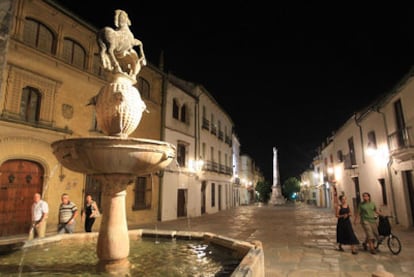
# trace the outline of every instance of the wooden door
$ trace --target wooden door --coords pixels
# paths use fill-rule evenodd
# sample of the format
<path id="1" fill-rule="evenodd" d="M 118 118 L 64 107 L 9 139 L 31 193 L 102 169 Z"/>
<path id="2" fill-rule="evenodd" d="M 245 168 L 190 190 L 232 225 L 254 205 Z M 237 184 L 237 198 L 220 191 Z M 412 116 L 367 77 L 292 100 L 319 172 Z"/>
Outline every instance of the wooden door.
<path id="1" fill-rule="evenodd" d="M 23 234 L 29 232 L 31 221 L 31 206 L 33 202 L 33 195 L 37 192 L 42 193 L 44 170 L 38 163 L 26 160 L 10 160 L 3 163 L 0 167 L 0 236 L 6 236 Z"/>
<path id="2" fill-rule="evenodd" d="M 183 189 L 178 189 L 177 200 L 177 217 L 183 217 L 187 216 L 186 204 L 187 202 L 186 200 L 187 190 Z"/>

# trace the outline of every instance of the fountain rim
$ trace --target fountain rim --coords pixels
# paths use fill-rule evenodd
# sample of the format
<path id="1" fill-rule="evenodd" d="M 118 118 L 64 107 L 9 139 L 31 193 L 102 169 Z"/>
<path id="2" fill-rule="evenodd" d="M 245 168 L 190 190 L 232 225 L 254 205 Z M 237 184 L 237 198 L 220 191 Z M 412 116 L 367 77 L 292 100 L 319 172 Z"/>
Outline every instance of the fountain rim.
<path id="1" fill-rule="evenodd" d="M 176 146 L 171 143 L 151 139 L 133 138 L 110 136 L 99 136 L 97 137 L 75 138 L 62 139 L 54 142 L 51 145 L 54 154 L 59 162 L 65 167 L 73 171 L 85 174 L 107 176 L 116 174 L 118 177 L 123 176 L 129 179 L 133 176 L 140 176 L 149 174 L 164 169 L 176 156 Z M 111 164 L 99 162 L 102 157 L 96 159 L 91 153 L 99 151 L 105 156 L 109 153 L 118 153 L 117 157 L 122 154 L 128 154 L 123 157 L 121 162 L 118 160 Z M 145 153 L 153 153 L 157 155 L 158 159 L 149 158 L 141 154 Z"/>
<path id="2" fill-rule="evenodd" d="M 78 142 L 82 141 L 87 142 L 89 141 L 94 142 L 100 142 L 98 141 L 106 142 L 110 141 L 114 142 L 127 143 L 136 143 L 140 145 L 144 145 L 164 146 L 171 147 L 175 149 L 176 148 L 174 144 L 167 142 L 159 140 L 151 139 L 139 138 L 129 137 L 107 136 L 93 136 L 91 137 L 68 138 L 57 140 L 51 143 L 52 148 L 53 147 L 61 143 L 66 142 Z"/>
<path id="3" fill-rule="evenodd" d="M 240 262 L 236 269 L 231 273 L 230 277 L 243 276 L 264 276 L 264 250 L 261 241 L 257 240 L 251 241 L 245 241 L 236 239 L 210 232 L 158 229 L 135 228 L 127 231 L 129 239 L 137 239 L 146 237 L 172 239 L 177 239 L 187 241 L 196 240 L 200 240 L 218 245 L 232 250 L 236 252 L 240 255 Z M 81 240 L 96 239 L 100 232 L 91 232 L 89 233 L 57 234 L 33 240 L 26 240 L 19 250 L 45 244 L 58 242 L 64 240 Z"/>

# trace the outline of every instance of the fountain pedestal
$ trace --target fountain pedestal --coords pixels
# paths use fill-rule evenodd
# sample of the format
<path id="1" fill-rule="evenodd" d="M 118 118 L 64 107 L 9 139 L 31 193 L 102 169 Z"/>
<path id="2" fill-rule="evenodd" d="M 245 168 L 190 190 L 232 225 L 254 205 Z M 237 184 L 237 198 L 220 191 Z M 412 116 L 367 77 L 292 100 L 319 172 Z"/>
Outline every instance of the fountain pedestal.
<path id="1" fill-rule="evenodd" d="M 126 218 L 125 202 L 127 185 L 131 182 L 131 176 L 119 174 L 112 174 L 110 175 L 97 175 L 93 177 L 98 180 L 102 186 L 103 203 L 105 203 L 102 210 L 104 216 L 103 216 L 100 228 L 97 245 L 97 256 L 101 262 L 112 262 L 124 259 L 129 256 L 129 245 L 128 230 Z"/>
<path id="2" fill-rule="evenodd" d="M 113 272 L 117 275 L 125 275 L 122 271 L 126 269 L 125 274 L 128 270 L 129 240 L 125 206 L 126 187 L 133 182 L 137 176 L 144 176 L 161 170 L 171 163 L 176 155 L 176 149 L 174 145 L 164 142 L 146 139 L 127 138 L 136 129 L 146 108 L 146 103 L 142 101 L 139 91 L 132 85 L 137 82 L 136 77 L 142 66 L 147 65 L 142 44 L 132 33 L 128 28 L 131 24 L 126 12 L 122 10 L 115 10 L 114 23 L 117 28 L 104 27 L 98 34 L 102 67 L 109 72 L 109 83 L 102 87 L 97 95 L 90 99 L 89 104 L 95 106 L 97 124 L 99 129 L 107 136 L 98 137 L 65 139 L 52 143 L 53 153 L 61 164 L 71 170 L 89 175 L 98 180 L 102 188 L 103 195 L 102 204 L 102 220 L 99 233 L 97 247 L 97 255 L 99 259 L 99 265 L 104 271 Z M 134 50 L 133 46 L 140 46 L 139 54 Z"/>
<path id="3" fill-rule="evenodd" d="M 135 177 L 147 175 L 165 168 L 175 158 L 176 152 L 175 146 L 165 142 L 147 139 L 123 138 L 108 136 L 100 137 L 66 139 L 52 143 L 53 152 L 57 159 L 68 169 L 90 175 L 98 181 L 102 187 L 102 217 L 97 246 L 97 255 L 99 259 L 99 267 L 106 272 L 116 272 L 116 276 L 129 268 L 128 258 L 129 254 L 129 240 L 125 201 L 127 186 L 135 181 Z"/>

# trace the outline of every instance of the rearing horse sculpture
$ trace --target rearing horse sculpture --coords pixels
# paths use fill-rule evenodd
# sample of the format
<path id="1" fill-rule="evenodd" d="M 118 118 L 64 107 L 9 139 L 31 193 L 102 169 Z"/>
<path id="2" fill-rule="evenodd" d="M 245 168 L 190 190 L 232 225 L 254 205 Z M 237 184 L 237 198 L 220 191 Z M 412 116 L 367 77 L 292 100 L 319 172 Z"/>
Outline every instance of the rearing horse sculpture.
<path id="1" fill-rule="evenodd" d="M 123 73 L 128 75 L 132 78 L 135 79 L 141 68 L 141 66 L 146 66 L 146 58 L 143 49 L 143 45 L 141 41 L 135 38 L 129 28 L 131 24 L 130 20 L 126 12 L 118 9 L 119 10 L 115 10 L 115 15 L 114 22 L 116 29 L 105 27 L 98 32 L 97 40 L 100 47 L 100 55 L 103 68 L 109 71 Z M 140 51 L 140 56 L 133 48 L 134 46 L 138 46 Z"/>

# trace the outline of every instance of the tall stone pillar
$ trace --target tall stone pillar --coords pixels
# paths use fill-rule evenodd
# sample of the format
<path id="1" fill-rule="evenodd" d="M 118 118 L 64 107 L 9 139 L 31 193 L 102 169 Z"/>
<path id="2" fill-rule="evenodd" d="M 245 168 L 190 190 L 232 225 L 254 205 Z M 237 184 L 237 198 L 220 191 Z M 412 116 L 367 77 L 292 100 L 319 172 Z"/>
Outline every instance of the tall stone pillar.
<path id="1" fill-rule="evenodd" d="M 271 201 L 270 199 L 271 204 L 276 205 L 284 204 L 285 202 L 281 192 L 281 188 L 279 176 L 278 167 L 277 151 L 276 147 L 273 147 L 273 179 L 272 192 Z"/>

